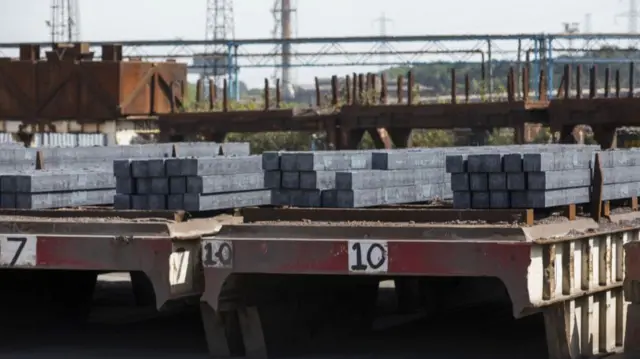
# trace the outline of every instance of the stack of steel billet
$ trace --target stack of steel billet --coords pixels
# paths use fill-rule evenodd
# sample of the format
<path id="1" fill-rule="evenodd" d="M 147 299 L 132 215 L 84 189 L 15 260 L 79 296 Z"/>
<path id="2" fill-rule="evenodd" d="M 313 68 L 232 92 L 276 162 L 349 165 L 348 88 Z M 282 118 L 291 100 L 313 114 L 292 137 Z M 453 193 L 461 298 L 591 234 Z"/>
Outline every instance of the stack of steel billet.
<path id="1" fill-rule="evenodd" d="M 114 173 L 116 177 L 116 194 L 114 198 L 114 206 L 118 209 L 136 209 L 157 210 L 162 209 L 200 211 L 247 207 L 271 204 L 271 188 L 277 187 L 281 178 L 265 173 L 262 169 L 262 156 L 229 156 L 156 159 L 143 160 L 139 159 L 114 161 Z"/>
<path id="2" fill-rule="evenodd" d="M 112 204 L 115 192 L 115 178 L 109 173 L 103 171 L 83 170 L 37 170 L 33 169 L 11 174 L 3 174 L 0 179 L 0 204 L 2 208 L 39 209 Z"/>
<path id="3" fill-rule="evenodd" d="M 325 196 L 335 189 L 336 172 L 342 171 L 371 169 L 372 159 L 372 151 L 301 151 L 299 152 L 264 152 L 263 157 L 263 167 L 268 178 L 276 178 L 280 174 L 280 186 L 273 194 L 273 205 L 285 205 L 301 207 L 322 207 L 326 201 Z"/>
<path id="4" fill-rule="evenodd" d="M 595 153 L 600 153 L 604 179 L 603 200 L 630 198 L 637 195 L 640 187 L 640 151 L 630 150 L 600 151 L 597 146 L 563 145 L 546 145 L 536 151 L 524 146 L 506 146 L 505 150 L 496 152 L 470 154 L 463 158 L 456 156 L 447 156 L 447 170 L 452 173 L 452 188 L 454 192 L 454 208 L 544 208 L 589 202 Z M 504 151 L 511 148 L 511 153 Z"/>
<path id="5" fill-rule="evenodd" d="M 42 156 L 43 164 L 44 169 L 84 169 L 98 171 L 111 172 L 113 168 L 113 160 L 119 159 L 140 158 L 147 158 L 170 157 L 173 150 L 173 144 L 169 143 L 161 144 L 130 145 L 124 146 L 107 146 L 85 147 L 71 148 L 67 147 L 45 148 L 39 150 Z"/>
<path id="6" fill-rule="evenodd" d="M 263 154 L 263 168 L 268 172 L 281 172 L 281 186 L 274 194 L 274 205 L 288 205 L 302 207 L 368 207 L 389 204 L 412 203 L 451 198 L 449 175 L 445 173 L 445 154 L 463 150 L 459 148 L 415 148 L 394 150 L 295 152 L 270 152 Z"/>

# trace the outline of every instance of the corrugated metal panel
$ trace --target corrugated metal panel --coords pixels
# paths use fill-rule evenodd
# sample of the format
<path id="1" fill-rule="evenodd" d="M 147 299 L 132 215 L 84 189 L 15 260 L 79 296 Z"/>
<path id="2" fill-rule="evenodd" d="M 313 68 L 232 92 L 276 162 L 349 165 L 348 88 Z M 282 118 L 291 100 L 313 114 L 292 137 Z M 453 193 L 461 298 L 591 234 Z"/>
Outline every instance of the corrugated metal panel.
<path id="1" fill-rule="evenodd" d="M 5 144 L 16 143 L 16 141 L 14 141 L 12 134 L 8 133 L 0 133 L 0 144 Z"/>
<path id="2" fill-rule="evenodd" d="M 34 136 L 34 147 L 81 147 L 104 146 L 106 142 L 106 134 L 81 134 L 59 133 L 39 133 Z"/>

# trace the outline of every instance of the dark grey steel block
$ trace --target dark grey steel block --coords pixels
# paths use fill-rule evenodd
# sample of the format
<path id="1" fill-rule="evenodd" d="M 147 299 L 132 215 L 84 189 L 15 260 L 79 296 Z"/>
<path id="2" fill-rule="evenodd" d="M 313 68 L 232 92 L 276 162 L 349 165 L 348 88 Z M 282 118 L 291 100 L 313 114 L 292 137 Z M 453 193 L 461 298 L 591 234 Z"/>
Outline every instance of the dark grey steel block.
<path id="1" fill-rule="evenodd" d="M 165 169 L 167 176 L 174 177 L 179 177 L 183 176 L 182 171 L 182 162 L 185 158 L 168 158 L 165 162 Z"/>
<path id="2" fill-rule="evenodd" d="M 136 179 L 129 177 L 116 177 L 116 193 L 119 194 L 132 194 L 136 193 Z"/>
<path id="3" fill-rule="evenodd" d="M 324 207 L 333 208 L 338 207 L 337 202 L 337 196 L 338 190 L 333 189 L 331 190 L 326 190 L 322 191 L 321 199 L 322 205 L 321 203 L 322 207 Z"/>
<path id="4" fill-rule="evenodd" d="M 266 171 L 275 171 L 280 170 L 280 158 L 281 152 L 272 151 L 262 152 L 262 169 Z"/>
<path id="5" fill-rule="evenodd" d="M 384 204 L 384 189 L 380 188 L 375 189 L 366 189 L 344 190 L 338 190 L 336 193 L 336 207 L 343 208 L 352 208 L 376 206 L 379 205 Z"/>
<path id="6" fill-rule="evenodd" d="M 509 208 L 511 204 L 509 192 L 507 191 L 489 191 L 490 203 L 490 208 L 499 209 L 504 209 Z"/>
<path id="7" fill-rule="evenodd" d="M 490 196 L 488 191 L 479 191 L 475 192 L 471 192 L 471 208 L 478 209 L 485 209 L 490 208 Z"/>
<path id="8" fill-rule="evenodd" d="M 324 190 L 331 189 L 336 187 L 336 171 L 309 171 L 307 172 L 300 172 L 299 178 L 300 184 L 299 182 L 300 189 L 315 190 Z"/>
<path id="9" fill-rule="evenodd" d="M 136 194 L 145 195 L 151 194 L 153 193 L 151 181 L 151 178 L 137 178 L 136 181 Z"/>
<path id="10" fill-rule="evenodd" d="M 510 153 L 508 154 L 504 154 L 503 159 L 503 166 L 504 172 L 514 173 L 518 173 L 523 171 L 522 158 L 522 153 Z"/>
<path id="11" fill-rule="evenodd" d="M 0 205 L 4 208 L 16 208 L 16 194 L 14 193 L 0 193 Z"/>
<path id="12" fill-rule="evenodd" d="M 127 210 L 131 209 L 131 196 L 127 194 L 116 194 L 113 200 L 114 204 L 113 204 L 115 209 L 122 210 Z"/>
<path id="13" fill-rule="evenodd" d="M 526 173 L 520 172 L 521 173 L 517 173 L 513 172 L 515 173 L 507 173 L 507 189 L 510 190 L 526 190 L 527 186 L 526 179 L 527 178 Z"/>
<path id="14" fill-rule="evenodd" d="M 113 161 L 113 174 L 117 177 L 132 177 L 131 166 L 131 160 L 129 159 L 117 159 Z"/>
<path id="15" fill-rule="evenodd" d="M 186 181 L 187 183 L 186 177 L 170 177 L 169 180 L 170 193 L 173 194 L 182 194 L 186 193 Z"/>
<path id="16" fill-rule="evenodd" d="M 487 191 L 488 189 L 488 174 L 486 173 L 470 173 L 469 176 L 469 182 L 470 190 L 473 191 Z"/>
<path id="17" fill-rule="evenodd" d="M 137 178 L 145 178 L 150 177 L 149 174 L 149 161 L 146 159 L 135 159 L 131 161 L 131 167 L 132 177 Z"/>
<path id="18" fill-rule="evenodd" d="M 469 173 L 452 173 L 451 176 L 451 187 L 453 191 L 469 191 L 470 187 L 469 178 Z"/>
<path id="19" fill-rule="evenodd" d="M 502 154 L 498 153 L 494 154 L 472 154 L 468 155 L 467 161 L 467 171 L 470 172 L 483 173 L 498 172 L 502 172 Z"/>
<path id="20" fill-rule="evenodd" d="M 187 177 L 187 193 L 199 193 L 203 194 L 220 193 L 246 191 L 265 189 L 265 173 L 263 172 L 256 173 L 235 175 L 194 176 Z"/>
<path id="21" fill-rule="evenodd" d="M 454 191 L 453 194 L 453 207 L 457 209 L 467 209 L 471 208 L 472 203 L 471 202 L 471 192 L 465 191 Z"/>
<path id="22" fill-rule="evenodd" d="M 265 188 L 276 189 L 281 187 L 282 179 L 282 172 L 278 171 L 265 171 L 264 174 L 264 184 Z"/>
<path id="23" fill-rule="evenodd" d="M 590 200 L 590 187 L 581 187 L 579 188 L 575 188 L 551 190 L 538 190 L 516 191 L 511 192 L 511 204 L 512 208 L 545 208 L 573 204 L 577 204 L 588 203 Z"/>
<path id="24" fill-rule="evenodd" d="M 366 207 L 391 204 L 409 203 L 422 202 L 442 197 L 444 184 L 424 184 L 422 185 L 408 186 L 373 189 L 337 190 L 336 197 L 337 207 L 345 208 Z"/>
<path id="25" fill-rule="evenodd" d="M 165 177 L 166 175 L 166 168 L 165 163 L 166 159 L 162 158 L 163 159 L 151 159 L 147 160 L 147 165 L 148 177 Z"/>
<path id="26" fill-rule="evenodd" d="M 281 152 L 279 158 L 279 166 L 280 170 L 292 172 L 297 171 L 297 156 L 298 152 Z"/>
<path id="27" fill-rule="evenodd" d="M 523 170 L 526 172 L 534 172 L 557 171 L 581 169 L 591 168 L 590 167 L 592 156 L 592 152 L 586 151 L 565 151 L 561 152 L 547 152 L 534 154 L 530 153 L 523 154 Z"/>
<path id="28" fill-rule="evenodd" d="M 184 195 L 184 209 L 188 211 L 199 211 L 225 209 L 248 207 L 267 205 L 271 205 L 272 201 L 272 190 L 259 190 L 257 191 L 250 191 L 233 193 L 215 194 L 204 195 L 202 194 L 194 194 L 188 193 Z"/>
<path id="29" fill-rule="evenodd" d="M 142 195 L 138 194 L 136 195 L 132 195 L 130 196 L 131 202 L 131 209 L 138 210 L 147 210 L 149 207 L 148 199 L 148 195 Z"/>
<path id="30" fill-rule="evenodd" d="M 275 206 L 288 206 L 292 205 L 291 202 L 291 192 L 294 190 L 280 189 L 274 189 L 276 190 L 272 190 L 272 202 L 271 204 Z"/>
<path id="31" fill-rule="evenodd" d="M 224 156 L 250 156 L 250 143 L 246 142 L 227 142 L 225 143 L 221 143 L 220 153 Z"/>
<path id="32" fill-rule="evenodd" d="M 169 178 L 167 177 L 153 177 L 150 184 L 151 186 L 151 194 L 160 194 L 165 195 L 170 193 L 169 182 Z"/>
<path id="33" fill-rule="evenodd" d="M 504 173 L 488 173 L 488 189 L 491 190 L 499 191 L 503 191 L 507 190 L 507 173 L 502 172 Z"/>
<path id="34" fill-rule="evenodd" d="M 167 209 L 172 210 L 183 210 L 184 208 L 184 204 L 183 197 L 184 199 L 184 194 L 171 194 L 167 196 Z"/>
<path id="35" fill-rule="evenodd" d="M 288 205 L 299 207 L 322 207 L 322 190 L 293 190 L 289 192 L 289 198 L 290 204 Z"/>
<path id="36" fill-rule="evenodd" d="M 582 187 L 591 186 L 591 171 L 588 169 L 580 169 L 576 170 L 558 171 L 536 172 L 527 172 L 527 189 L 532 190 L 549 190 L 567 188 Z"/>
<path id="37" fill-rule="evenodd" d="M 152 195 L 148 195 L 148 209 L 151 210 L 162 210 L 167 209 L 167 195 L 161 194 L 150 194 Z"/>
<path id="38" fill-rule="evenodd" d="M 298 172 L 293 172 L 285 171 L 281 173 L 281 184 L 282 188 L 287 189 L 299 189 L 300 187 L 300 173 Z"/>
<path id="39" fill-rule="evenodd" d="M 27 209 L 36 209 L 55 208 L 83 206 L 112 204 L 115 196 L 115 190 L 112 189 L 108 190 L 75 191 L 67 192 L 35 193 L 16 193 L 16 208 Z"/>
<path id="40" fill-rule="evenodd" d="M 243 156 L 200 158 L 195 158 L 179 159 L 181 166 L 180 173 L 173 173 L 174 170 L 173 161 L 167 161 L 167 174 L 170 176 L 196 176 L 219 175 L 229 175 L 255 173 L 262 171 L 262 157 L 257 155 L 255 156 Z"/>

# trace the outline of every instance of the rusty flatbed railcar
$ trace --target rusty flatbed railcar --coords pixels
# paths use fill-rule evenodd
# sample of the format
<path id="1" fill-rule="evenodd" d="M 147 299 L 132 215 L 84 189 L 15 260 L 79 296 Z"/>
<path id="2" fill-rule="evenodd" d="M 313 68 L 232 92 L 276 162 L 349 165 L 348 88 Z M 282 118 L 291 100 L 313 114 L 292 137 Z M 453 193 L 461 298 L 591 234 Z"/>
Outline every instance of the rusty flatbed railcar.
<path id="1" fill-rule="evenodd" d="M 566 359 L 615 352 L 638 341 L 638 335 L 627 332 L 627 303 L 623 297 L 624 263 L 624 246 L 636 245 L 640 234 L 640 213 L 635 211 L 613 214 L 599 222 L 589 218 L 577 217 L 574 221 L 560 216 L 523 225 L 525 211 L 472 211 L 434 210 L 418 213 L 420 209 L 399 208 L 393 209 L 313 210 L 301 209 L 252 209 L 244 211 L 244 224 L 226 225 L 215 235 L 202 239 L 205 290 L 202 299 L 202 312 L 212 355 L 224 357 L 243 352 L 250 357 L 267 357 L 281 345 L 299 343 L 317 334 L 318 326 L 340 333 L 347 327 L 365 328 L 370 324 L 378 283 L 384 279 L 395 279 L 397 295 L 412 287 L 430 306 L 469 297 L 481 296 L 495 289 L 489 286 L 499 282 L 512 306 L 513 314 L 516 318 L 538 313 L 544 316 L 550 358 Z M 453 295 L 448 281 L 458 278 L 475 280 L 477 284 Z M 435 302 L 428 297 L 447 297 Z M 396 210 L 395 219 L 389 212 Z"/>

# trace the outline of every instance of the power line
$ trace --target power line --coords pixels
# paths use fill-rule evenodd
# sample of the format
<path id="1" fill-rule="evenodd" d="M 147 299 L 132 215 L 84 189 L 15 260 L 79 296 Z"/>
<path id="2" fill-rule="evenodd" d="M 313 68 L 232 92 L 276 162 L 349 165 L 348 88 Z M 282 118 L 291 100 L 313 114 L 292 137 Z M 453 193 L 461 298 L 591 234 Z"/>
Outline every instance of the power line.
<path id="1" fill-rule="evenodd" d="M 632 34 L 638 33 L 638 21 L 640 18 L 640 13 L 638 9 L 638 4 L 637 0 L 628 0 L 629 6 L 627 11 L 616 15 L 616 19 L 622 17 L 628 18 L 628 32 Z"/>
<path id="2" fill-rule="evenodd" d="M 221 41 L 231 41 L 235 39 L 235 26 L 234 19 L 233 0 L 207 0 L 204 61 L 205 67 L 203 74 L 204 77 L 212 77 L 217 81 L 220 75 L 228 74 L 229 62 L 229 50 L 227 46 L 218 42 Z"/>
<path id="3" fill-rule="evenodd" d="M 51 40 L 52 43 L 67 42 L 75 42 L 80 41 L 79 5 L 77 0 L 50 0 L 50 20 L 46 21 L 47 26 L 49 27 Z"/>

